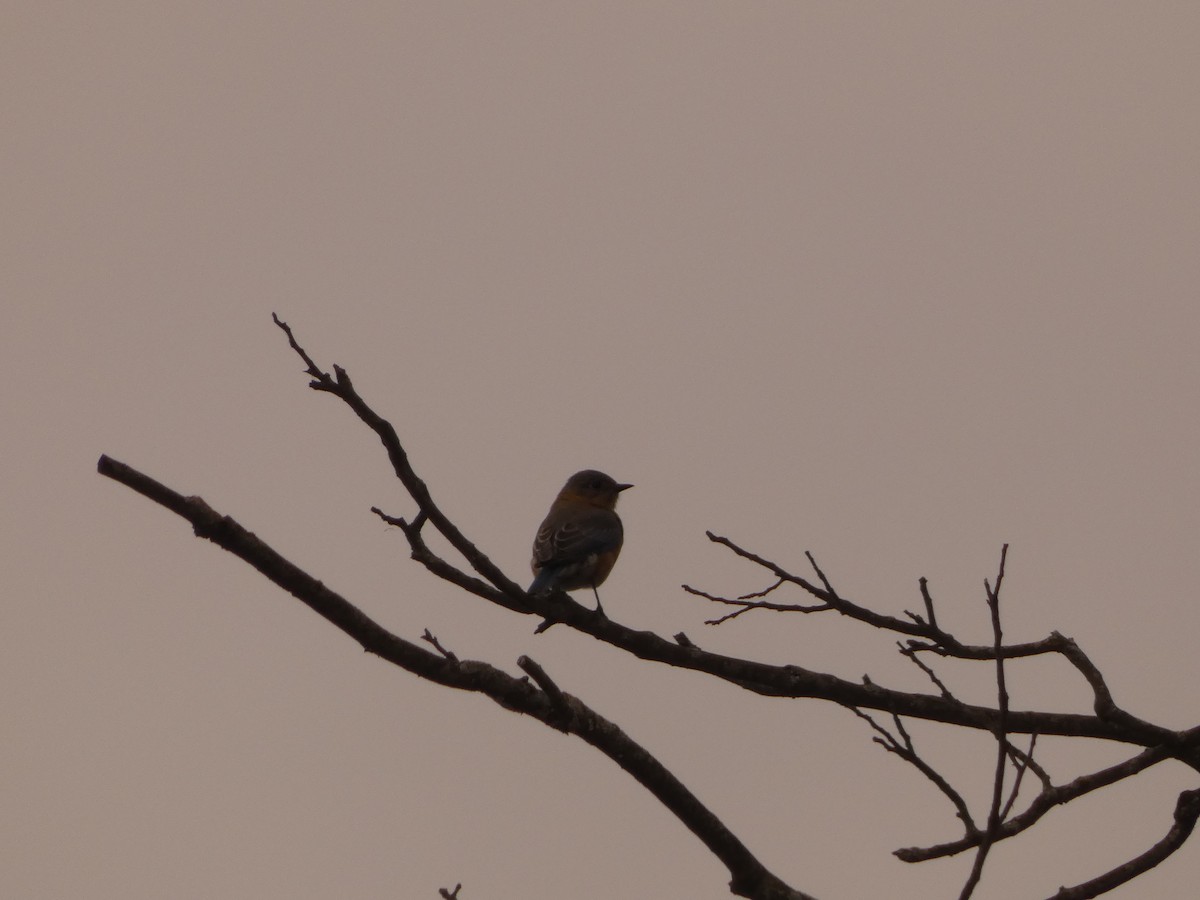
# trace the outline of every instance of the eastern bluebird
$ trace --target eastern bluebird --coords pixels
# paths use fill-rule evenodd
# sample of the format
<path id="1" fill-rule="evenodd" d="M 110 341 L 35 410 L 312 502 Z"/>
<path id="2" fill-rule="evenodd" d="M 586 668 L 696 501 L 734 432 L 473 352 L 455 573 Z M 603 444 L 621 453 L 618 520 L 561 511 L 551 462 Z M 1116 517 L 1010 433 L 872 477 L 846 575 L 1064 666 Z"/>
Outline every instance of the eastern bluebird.
<path id="1" fill-rule="evenodd" d="M 569 591 L 591 587 L 597 599 L 597 611 L 603 613 L 596 588 L 606 579 L 616 561 L 623 543 L 623 526 L 615 510 L 619 494 L 634 485 L 618 483 L 606 474 L 593 470 L 583 470 L 571 476 L 556 497 L 534 540 L 531 568 L 535 576 L 528 593 L 539 593 L 554 589 Z"/>

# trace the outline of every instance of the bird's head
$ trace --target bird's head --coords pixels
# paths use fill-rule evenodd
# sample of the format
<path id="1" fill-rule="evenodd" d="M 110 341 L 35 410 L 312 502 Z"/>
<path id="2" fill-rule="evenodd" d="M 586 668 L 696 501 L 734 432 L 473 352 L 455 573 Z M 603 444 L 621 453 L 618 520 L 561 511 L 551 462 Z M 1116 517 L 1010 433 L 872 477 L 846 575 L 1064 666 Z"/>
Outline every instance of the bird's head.
<path id="1" fill-rule="evenodd" d="M 607 509 L 614 509 L 620 493 L 634 485 L 619 483 L 604 473 L 591 469 L 578 472 L 570 477 L 560 492 L 559 498 L 576 500 Z"/>

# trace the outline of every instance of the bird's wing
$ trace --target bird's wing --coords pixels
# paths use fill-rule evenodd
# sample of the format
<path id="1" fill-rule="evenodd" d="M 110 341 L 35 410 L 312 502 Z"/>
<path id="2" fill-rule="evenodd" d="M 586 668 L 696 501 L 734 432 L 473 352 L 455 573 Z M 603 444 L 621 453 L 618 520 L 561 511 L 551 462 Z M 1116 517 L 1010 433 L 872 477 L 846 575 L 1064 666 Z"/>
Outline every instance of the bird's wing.
<path id="1" fill-rule="evenodd" d="M 620 520 L 613 511 L 596 509 L 577 518 L 560 522 L 547 521 L 539 530 L 534 543 L 533 557 L 538 567 L 563 565 L 584 559 L 592 554 L 619 547 L 624 536 Z"/>

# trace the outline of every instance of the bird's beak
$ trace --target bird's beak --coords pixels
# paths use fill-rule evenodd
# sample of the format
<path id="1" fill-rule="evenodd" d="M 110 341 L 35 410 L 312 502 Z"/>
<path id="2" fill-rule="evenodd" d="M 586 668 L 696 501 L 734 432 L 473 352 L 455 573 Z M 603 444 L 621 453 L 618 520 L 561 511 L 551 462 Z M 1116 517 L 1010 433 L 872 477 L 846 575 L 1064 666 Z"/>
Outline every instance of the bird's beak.
<path id="1" fill-rule="evenodd" d="M 617 484 L 617 491 L 620 492 L 624 491 L 635 486 L 632 484 Z"/>

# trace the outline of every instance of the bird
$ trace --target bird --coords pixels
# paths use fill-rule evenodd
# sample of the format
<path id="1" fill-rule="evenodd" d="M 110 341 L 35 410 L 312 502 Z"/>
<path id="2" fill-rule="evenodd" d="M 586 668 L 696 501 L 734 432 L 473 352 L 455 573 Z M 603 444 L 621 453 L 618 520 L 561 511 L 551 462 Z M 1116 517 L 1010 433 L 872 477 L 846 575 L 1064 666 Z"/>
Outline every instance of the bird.
<path id="1" fill-rule="evenodd" d="M 590 469 L 577 472 L 569 478 L 553 502 L 534 539 L 530 565 L 535 577 L 528 590 L 531 595 L 555 589 L 570 591 L 591 587 L 596 598 L 597 612 L 604 614 L 597 590 L 611 572 L 623 544 L 623 525 L 615 510 L 620 493 L 634 486 L 618 482 L 602 472 Z"/>

